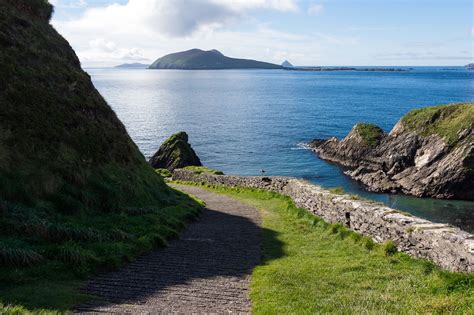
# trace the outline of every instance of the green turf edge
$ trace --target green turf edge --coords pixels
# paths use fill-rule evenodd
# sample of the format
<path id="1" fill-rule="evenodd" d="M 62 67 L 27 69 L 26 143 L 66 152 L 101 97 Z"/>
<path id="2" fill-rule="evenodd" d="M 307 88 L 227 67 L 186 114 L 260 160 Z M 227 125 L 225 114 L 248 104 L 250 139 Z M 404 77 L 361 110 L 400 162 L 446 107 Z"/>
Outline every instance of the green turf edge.
<path id="1" fill-rule="evenodd" d="M 206 184 L 177 181 L 174 183 L 201 187 L 217 193 L 225 194 L 259 209 L 262 215 L 263 239 L 263 262 L 253 270 L 250 296 L 254 314 L 274 314 L 278 313 L 293 314 L 334 313 L 348 314 L 352 313 L 381 314 L 393 313 L 470 314 L 474 313 L 474 275 L 445 271 L 426 260 L 413 258 L 404 253 L 397 252 L 393 242 L 376 244 L 369 238 L 349 230 L 340 224 L 329 224 L 305 210 L 296 207 L 289 197 L 258 189 L 244 188 L 234 188 Z"/>
<path id="2" fill-rule="evenodd" d="M 204 206 L 204 202 L 193 196 L 185 195 L 180 192 L 175 192 L 176 201 L 179 205 L 162 208 L 158 207 L 149 211 L 140 212 L 141 208 L 132 209 L 127 213 L 94 213 L 94 215 L 69 216 L 67 223 L 72 228 L 86 226 L 102 233 L 118 229 L 134 237 L 122 240 L 106 239 L 94 241 L 72 241 L 52 243 L 39 239 L 33 244 L 27 244 L 27 237 L 18 236 L 16 240 L 9 236 L 0 234 L 0 243 L 11 242 L 27 246 L 41 253 L 54 252 L 32 267 L 0 267 L 0 314 L 58 314 L 67 313 L 75 305 L 93 301 L 97 299 L 80 291 L 86 280 L 99 273 L 117 269 L 141 255 L 167 245 L 167 240 L 178 237 L 178 233 L 185 228 L 186 224 L 196 219 Z M 56 257 L 57 248 L 64 248 L 75 249 L 74 254 L 84 254 L 88 259 L 79 263 L 63 261 Z"/>

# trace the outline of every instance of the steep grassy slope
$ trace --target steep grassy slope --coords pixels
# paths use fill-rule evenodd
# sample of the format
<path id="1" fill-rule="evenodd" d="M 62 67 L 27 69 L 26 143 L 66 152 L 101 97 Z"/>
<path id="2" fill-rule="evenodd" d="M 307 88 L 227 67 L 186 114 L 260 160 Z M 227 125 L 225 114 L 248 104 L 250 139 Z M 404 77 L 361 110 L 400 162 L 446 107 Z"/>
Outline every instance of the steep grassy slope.
<path id="1" fill-rule="evenodd" d="M 174 236 L 184 223 L 198 213 L 199 205 L 184 195 L 170 189 L 148 164 L 128 135 L 123 125 L 93 86 L 89 76 L 82 70 L 78 59 L 68 43 L 48 24 L 53 8 L 44 0 L 0 0 L 0 303 L 19 303 L 31 308 L 42 307 L 65 309 L 78 301 L 78 280 L 94 272 L 115 267 L 139 254 L 165 242 L 166 238 Z"/>
<path id="2" fill-rule="evenodd" d="M 49 25 L 46 12 L 40 14 L 30 4 L 43 4 L 42 11 L 52 10 L 45 2 L 40 0 L 26 1 L 1 0 L 0 5 L 0 129 L 0 197 L 7 200 L 22 201 L 28 205 L 47 204 L 61 210 L 71 212 L 84 208 L 91 208 L 112 211 L 127 204 L 166 203 L 166 195 L 171 195 L 159 177 L 155 176 L 127 134 L 123 125 L 93 86 L 88 75 L 81 70 L 79 61 L 67 42 Z"/>

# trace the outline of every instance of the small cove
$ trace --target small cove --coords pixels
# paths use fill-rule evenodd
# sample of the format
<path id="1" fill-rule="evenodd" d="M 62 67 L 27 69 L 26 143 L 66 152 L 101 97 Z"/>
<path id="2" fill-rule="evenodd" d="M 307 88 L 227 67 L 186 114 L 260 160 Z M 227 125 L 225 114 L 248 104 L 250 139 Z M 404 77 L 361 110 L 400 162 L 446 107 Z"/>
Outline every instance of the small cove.
<path id="1" fill-rule="evenodd" d="M 325 72 L 295 72 L 280 70 L 232 70 L 204 71 L 127 69 L 86 69 L 92 77 L 94 84 L 120 118 L 146 158 L 150 157 L 164 140 L 177 131 L 185 130 L 190 136 L 190 142 L 205 165 L 222 170 L 227 174 L 260 175 L 263 168 L 266 175 L 283 175 L 303 178 L 325 187 L 343 187 L 348 193 L 355 193 L 430 220 L 457 225 L 468 231 L 474 231 L 474 202 L 417 198 L 409 196 L 370 193 L 343 174 L 343 169 L 316 157 L 311 151 L 305 149 L 300 144 L 313 138 L 344 137 L 356 122 L 374 122 L 387 131 L 408 111 L 417 107 L 474 100 L 474 71 L 468 71 L 460 67 L 415 67 L 409 72 L 361 72 L 347 71 Z"/>

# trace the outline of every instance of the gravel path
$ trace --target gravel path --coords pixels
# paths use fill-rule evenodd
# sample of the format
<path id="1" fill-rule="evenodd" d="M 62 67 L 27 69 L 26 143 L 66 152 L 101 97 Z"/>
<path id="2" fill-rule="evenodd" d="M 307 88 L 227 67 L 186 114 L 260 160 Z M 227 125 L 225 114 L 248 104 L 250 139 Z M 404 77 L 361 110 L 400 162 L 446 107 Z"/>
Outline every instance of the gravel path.
<path id="1" fill-rule="evenodd" d="M 260 220 L 258 212 L 255 208 L 243 204 L 233 199 L 195 187 L 177 186 L 180 190 L 193 194 L 206 202 L 207 209 L 203 211 L 199 221 L 190 225 L 182 234 L 179 240 L 172 241 L 168 247 L 141 257 L 124 268 L 116 272 L 101 275 L 88 283 L 85 289 L 86 292 L 100 297 L 108 303 L 81 305 L 76 308 L 76 313 L 118 313 L 141 314 L 167 314 L 171 313 L 188 314 L 192 313 L 196 314 L 209 313 L 215 314 L 232 313 L 244 314 L 250 312 L 251 306 L 248 296 L 251 271 L 260 261 Z"/>

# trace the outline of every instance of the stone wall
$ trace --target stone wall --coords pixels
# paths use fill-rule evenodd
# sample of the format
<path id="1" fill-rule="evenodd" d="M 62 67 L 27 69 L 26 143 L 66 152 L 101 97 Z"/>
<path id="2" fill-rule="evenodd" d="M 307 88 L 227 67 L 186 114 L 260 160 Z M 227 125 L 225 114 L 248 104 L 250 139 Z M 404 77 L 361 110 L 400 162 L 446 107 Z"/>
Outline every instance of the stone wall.
<path id="1" fill-rule="evenodd" d="M 288 177 L 238 176 L 199 174 L 179 169 L 173 172 L 173 180 L 179 180 L 197 182 L 202 182 L 233 187 L 247 187 L 264 189 L 282 194 L 290 197 L 298 207 L 304 208 L 331 223 L 341 223 L 353 230 L 370 237 L 377 242 L 390 240 L 394 241 L 400 251 L 407 252 L 410 256 L 425 258 L 448 270 L 464 272 L 474 272 L 474 235 L 468 233 L 450 225 L 436 223 L 410 215 L 388 207 L 364 200 L 355 200 L 351 195 L 340 195 L 332 193 L 318 186 L 305 181 Z"/>

